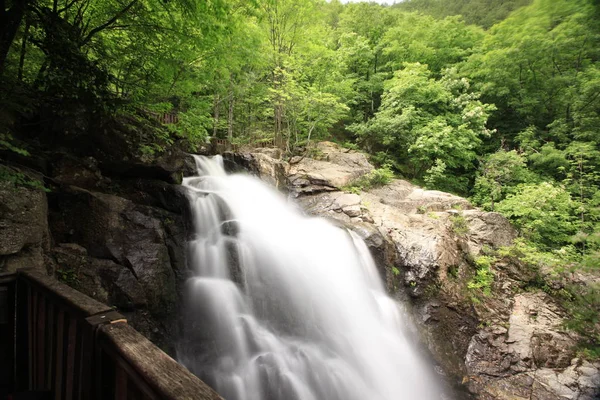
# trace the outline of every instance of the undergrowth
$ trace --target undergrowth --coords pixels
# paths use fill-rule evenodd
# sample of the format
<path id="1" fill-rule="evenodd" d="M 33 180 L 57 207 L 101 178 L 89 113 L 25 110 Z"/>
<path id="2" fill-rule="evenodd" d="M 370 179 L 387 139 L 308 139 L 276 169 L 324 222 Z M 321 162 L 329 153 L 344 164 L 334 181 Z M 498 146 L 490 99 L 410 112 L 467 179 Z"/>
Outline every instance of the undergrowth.
<path id="1" fill-rule="evenodd" d="M 369 173 L 362 177 L 354 181 L 350 184 L 342 188 L 345 191 L 358 194 L 362 191 L 372 188 L 384 186 L 390 183 L 394 178 L 394 174 L 392 170 L 389 166 L 383 166 L 382 168 L 374 169 Z"/>
<path id="2" fill-rule="evenodd" d="M 31 178 L 24 174 L 4 165 L 0 165 L 0 182 L 6 183 L 10 186 L 14 188 L 21 187 L 25 187 L 42 191 L 49 192 L 50 190 L 44 186 L 44 185 L 41 181 Z"/>

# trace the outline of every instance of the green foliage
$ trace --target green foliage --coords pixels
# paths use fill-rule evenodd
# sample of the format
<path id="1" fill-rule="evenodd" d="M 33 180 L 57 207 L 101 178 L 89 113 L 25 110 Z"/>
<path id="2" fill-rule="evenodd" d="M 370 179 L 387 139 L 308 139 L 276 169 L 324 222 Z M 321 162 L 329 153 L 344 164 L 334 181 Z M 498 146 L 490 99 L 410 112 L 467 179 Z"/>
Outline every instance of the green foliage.
<path id="1" fill-rule="evenodd" d="M 587 137 L 592 136 L 588 123 L 597 120 L 598 113 L 591 104 L 597 104 L 600 99 L 590 96 L 589 88 L 596 86 L 598 50 L 600 41 L 599 22 L 593 2 L 586 0 L 562 1 L 548 0 L 536 0 L 530 6 L 522 8 L 491 29 L 491 34 L 487 36 L 480 51 L 472 56 L 462 69 L 471 78 L 487 100 L 492 102 L 501 109 L 497 117 L 505 120 L 502 124 L 510 139 L 517 132 L 532 125 L 544 131 L 544 141 L 566 142 L 581 131 Z"/>
<path id="2" fill-rule="evenodd" d="M 23 173 L 11 168 L 0 164 L 0 182 L 14 188 L 21 187 L 25 187 L 42 191 L 49 192 L 50 190 L 45 187 L 43 183 L 36 179 L 32 179 Z"/>
<path id="3" fill-rule="evenodd" d="M 178 122 L 168 127 L 176 136 L 187 140 L 192 151 L 196 151 L 201 144 L 206 143 L 209 135 L 208 131 L 212 124 L 212 119 L 210 115 L 210 104 L 197 98 L 191 98 L 187 102 L 185 110 L 178 113 Z"/>
<path id="4" fill-rule="evenodd" d="M 455 265 L 447 268 L 447 271 L 448 275 L 454 279 L 457 279 L 459 275 L 459 266 L 455 266 Z"/>
<path id="5" fill-rule="evenodd" d="M 397 165 L 403 165 L 402 171 L 412 178 L 421 178 L 425 176 L 429 185 L 451 179 L 452 171 L 471 168 L 482 138 L 489 135 L 490 131 L 485 127 L 488 114 L 494 107 L 480 102 L 477 95 L 468 92 L 469 83 L 466 79 L 458 77 L 456 70 L 447 70 L 441 79 L 432 78 L 428 66 L 421 64 L 404 64 L 404 69 L 397 71 L 387 83 L 381 106 L 375 117 L 366 123 L 356 124 L 350 127 L 359 137 L 361 142 L 372 148 L 384 146 L 392 149 Z"/>
<path id="6" fill-rule="evenodd" d="M 535 181 L 534 175 L 527 169 L 526 160 L 523 156 L 514 150 L 508 152 L 502 149 L 497 152 L 489 155 L 481 164 L 480 168 L 475 181 L 473 201 L 487 209 L 493 210 L 496 203 L 502 200 L 509 194 L 514 194 L 517 184 L 527 183 Z"/>
<path id="7" fill-rule="evenodd" d="M 465 60 L 472 54 L 476 46 L 484 38 L 484 32 L 474 26 L 465 24 L 461 17 L 450 17 L 442 19 L 436 19 L 432 17 L 414 13 L 403 13 L 398 16 L 395 24 L 386 33 L 382 41 L 383 51 L 389 60 L 387 65 L 396 71 L 401 68 L 403 63 L 420 63 L 428 65 L 430 69 L 436 76 L 440 76 L 444 70 Z"/>
<path id="8" fill-rule="evenodd" d="M 571 287 L 569 291 L 573 298 L 563 303 L 569 313 L 570 317 L 566 322 L 566 327 L 572 329 L 585 336 L 587 341 L 590 346 L 589 350 L 597 352 L 600 348 L 600 313 L 597 311 L 600 310 L 600 286 L 596 284 L 591 284 L 584 286 L 579 286 Z"/>
<path id="9" fill-rule="evenodd" d="M 531 0 L 505 0 L 501 1 L 493 0 L 473 0 L 469 1 L 459 0 L 408 0 L 395 4 L 397 8 L 428 14 L 440 19 L 452 15 L 460 15 L 470 24 L 476 24 L 481 26 L 487 28 L 504 19 L 514 10 L 531 3 Z"/>
<path id="10" fill-rule="evenodd" d="M 469 228 L 468 223 L 465 217 L 461 213 L 457 213 L 450 216 L 451 228 L 452 232 L 458 236 L 464 236 L 469 232 Z"/>
<path id="11" fill-rule="evenodd" d="M 367 182 L 370 187 L 378 187 L 386 185 L 390 183 L 394 177 L 394 173 L 389 166 L 384 166 L 384 167 L 372 170 L 367 176 Z"/>
<path id="12" fill-rule="evenodd" d="M 522 233 L 513 247 L 498 252 L 527 264 L 536 271 L 597 273 L 600 262 L 600 13 L 596 0 L 407 0 L 391 6 L 363 2 L 346 4 L 313 0 L 258 0 L 254 1 L 146 0 L 29 0 L 23 14 L 5 12 L 0 27 L 0 151 L 29 155 L 17 139 L 50 134 L 79 135 L 103 133 L 93 128 L 106 119 L 125 120 L 126 131 L 139 147 L 136 157 L 150 161 L 176 144 L 195 151 L 211 137 L 226 138 L 233 144 L 274 143 L 289 155 L 302 152 L 317 159 L 312 141 L 330 139 L 354 150 L 366 150 L 377 169 L 345 189 L 354 192 L 390 183 L 395 173 L 431 188 L 470 196 L 475 204 L 506 215 Z M 598 342 L 589 308 L 597 307 L 597 291 L 570 287 L 566 297 L 576 331 L 590 330 L 588 351 Z M 1 167 L 0 179 L 5 185 L 44 189 L 43 184 L 13 169 Z M 471 283 L 472 289 L 485 292 L 493 276 L 482 260 Z M 465 218 L 459 214 L 450 217 L 451 228 L 459 237 L 469 233 Z M 149 115 L 176 114 L 179 122 L 160 127 Z M 539 288 L 552 292 L 540 277 Z"/>
<path id="13" fill-rule="evenodd" d="M 353 182 L 349 185 L 343 188 L 343 190 L 353 193 L 359 194 L 361 191 L 370 189 L 371 188 L 384 186 L 390 183 L 394 178 L 394 174 L 389 166 L 384 166 L 384 167 L 372 170 L 371 172 Z"/>
<path id="14" fill-rule="evenodd" d="M 485 296 L 491 296 L 491 290 L 494 279 L 494 275 L 492 270 L 492 266 L 496 260 L 493 256 L 480 256 L 474 259 L 476 270 L 475 276 L 468 282 L 467 287 L 470 289 L 480 291 Z"/>
<path id="15" fill-rule="evenodd" d="M 55 274 L 56 278 L 71 287 L 77 288 L 80 282 L 78 275 L 78 271 L 69 267 L 61 266 L 55 270 Z"/>
<path id="16" fill-rule="evenodd" d="M 12 136 L 8 133 L 0 133 L 0 150 L 7 150 L 23 156 L 28 156 L 30 155 L 28 151 L 14 144 L 14 140 Z"/>
<path id="17" fill-rule="evenodd" d="M 546 182 L 538 184 L 523 184 L 518 186 L 514 194 L 508 195 L 506 199 L 497 204 L 497 210 L 511 220 L 521 231 L 525 238 L 539 245 L 544 249 L 564 246 L 571 242 L 571 238 L 578 230 L 579 224 L 574 216 L 579 205 L 562 186 Z"/>

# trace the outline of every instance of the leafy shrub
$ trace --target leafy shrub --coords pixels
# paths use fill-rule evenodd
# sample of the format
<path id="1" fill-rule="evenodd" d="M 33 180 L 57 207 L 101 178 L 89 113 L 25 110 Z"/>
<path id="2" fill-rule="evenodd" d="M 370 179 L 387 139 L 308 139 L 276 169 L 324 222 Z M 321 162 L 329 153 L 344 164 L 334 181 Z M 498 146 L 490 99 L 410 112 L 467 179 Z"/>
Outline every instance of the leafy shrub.
<path id="1" fill-rule="evenodd" d="M 562 186 L 544 182 L 539 184 L 529 184 L 519 185 L 516 194 L 510 195 L 497 205 L 497 211 L 504 215 L 519 228 L 525 238 L 540 246 L 544 250 L 563 246 L 571 242 L 571 237 L 578 231 L 578 222 L 575 216 L 579 205 Z"/>
<path id="2" fill-rule="evenodd" d="M 349 185 L 343 188 L 343 190 L 349 192 L 357 194 L 364 190 L 367 190 L 374 187 L 379 187 L 384 186 L 388 184 L 393 180 L 394 176 L 393 172 L 389 166 L 384 166 L 384 167 L 372 170 L 370 173 L 364 176 L 353 182 Z"/>
<path id="3" fill-rule="evenodd" d="M 515 151 L 510 151 L 501 150 L 488 156 L 482 163 L 475 181 L 474 192 L 472 199 L 474 203 L 490 210 L 494 210 L 495 204 L 503 199 L 509 194 L 514 193 L 517 185 L 522 183 L 533 182 L 535 179 L 532 173 L 527 170 L 525 157 Z"/>
<path id="4" fill-rule="evenodd" d="M 375 169 L 369 173 L 368 178 L 367 176 L 368 182 L 370 187 L 378 187 L 386 185 L 390 183 L 394 177 L 394 173 L 389 166 L 384 166 L 381 168 Z"/>
<path id="5" fill-rule="evenodd" d="M 0 149 L 4 149 L 24 156 L 28 156 L 30 155 L 28 151 L 18 146 L 13 143 L 14 139 L 10 133 L 0 133 Z"/>
<path id="6" fill-rule="evenodd" d="M 469 230 L 468 224 L 465 218 L 465 217 L 460 214 L 455 214 L 450 217 L 451 224 L 451 228 L 452 232 L 459 236 L 463 236 L 467 234 Z"/>
<path id="7" fill-rule="evenodd" d="M 491 296 L 491 289 L 494 279 L 494 275 L 492 271 L 492 265 L 496 260 L 496 258 L 491 256 L 478 256 L 474 261 L 476 268 L 476 273 L 472 280 L 467 283 L 468 289 L 476 290 L 480 291 L 485 296 Z"/>
<path id="8" fill-rule="evenodd" d="M 30 188 L 44 191 L 49 192 L 50 190 L 45 187 L 43 183 L 38 180 L 30 178 L 24 174 L 16 171 L 8 167 L 0 165 L 0 182 L 5 182 L 14 187 L 26 187 Z"/>

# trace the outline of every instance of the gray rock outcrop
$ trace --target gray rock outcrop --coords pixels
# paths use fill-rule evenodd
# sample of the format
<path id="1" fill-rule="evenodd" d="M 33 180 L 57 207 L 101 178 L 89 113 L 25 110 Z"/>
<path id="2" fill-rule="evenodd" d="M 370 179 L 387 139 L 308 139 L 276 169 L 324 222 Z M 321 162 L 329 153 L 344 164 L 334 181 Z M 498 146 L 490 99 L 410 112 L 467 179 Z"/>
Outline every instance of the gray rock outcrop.
<path id="1" fill-rule="evenodd" d="M 44 264 L 44 252 L 49 246 L 49 235 L 47 219 L 47 213 L 48 207 L 46 193 L 40 188 L 15 185 L 8 181 L 0 181 L 0 272 L 12 272 L 20 268 L 28 267 L 43 268 Z"/>

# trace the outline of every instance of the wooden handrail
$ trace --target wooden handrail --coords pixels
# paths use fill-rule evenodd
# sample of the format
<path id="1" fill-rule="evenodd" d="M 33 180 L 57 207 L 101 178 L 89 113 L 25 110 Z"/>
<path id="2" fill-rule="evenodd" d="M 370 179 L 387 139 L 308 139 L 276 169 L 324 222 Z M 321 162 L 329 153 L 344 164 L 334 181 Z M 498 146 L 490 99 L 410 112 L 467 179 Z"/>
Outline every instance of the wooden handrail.
<path id="1" fill-rule="evenodd" d="M 164 113 L 150 112 L 150 114 L 154 119 L 163 124 L 175 124 L 179 122 L 178 115 L 177 113 L 173 112 Z"/>
<path id="2" fill-rule="evenodd" d="M 144 398 L 168 399 L 172 400 L 201 399 L 222 400 L 213 390 L 170 357 L 159 349 L 147 339 L 127 324 L 102 325 L 99 329 L 99 344 L 101 356 L 114 360 L 116 383 L 115 388 L 120 388 L 121 391 L 128 392 L 131 385 L 144 394 Z M 111 397 L 109 392 L 107 397 L 101 395 L 101 399 Z"/>
<path id="3" fill-rule="evenodd" d="M 55 400 L 153 399 L 181 399 L 222 400 L 212 389 L 131 327 L 123 316 L 109 307 L 48 276 L 42 272 L 31 270 L 20 270 L 17 274 L 7 275 L 0 274 L 0 318 L 3 300 L 10 315 L 0 322 L 0 334 L 10 334 L 13 338 L 0 343 L 0 350 L 16 355 L 8 359 L 0 359 L 0 370 L 9 372 L 5 374 L 0 374 L 0 378 L 12 377 L 12 381 L 7 384 L 0 379 L 0 396 L 13 392 L 32 390 L 50 392 Z"/>
<path id="4" fill-rule="evenodd" d="M 15 326 L 14 310 L 15 306 L 16 274 L 0 274 L 0 398 L 3 398 L 14 390 L 15 364 L 14 338 Z"/>
<path id="5" fill-rule="evenodd" d="M 218 151 L 226 150 L 230 150 L 237 151 L 239 146 L 231 143 L 228 139 L 224 139 L 213 137 L 211 137 L 210 140 L 212 146 Z M 275 147 L 275 139 L 264 141 L 258 141 L 252 142 L 248 145 L 254 146 L 252 147 L 258 148 Z"/>

